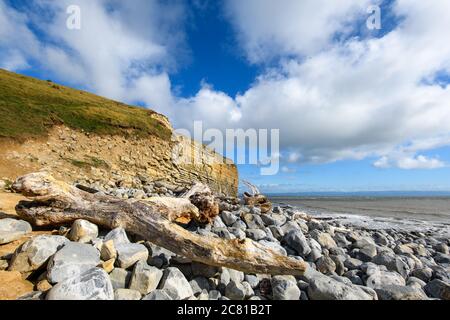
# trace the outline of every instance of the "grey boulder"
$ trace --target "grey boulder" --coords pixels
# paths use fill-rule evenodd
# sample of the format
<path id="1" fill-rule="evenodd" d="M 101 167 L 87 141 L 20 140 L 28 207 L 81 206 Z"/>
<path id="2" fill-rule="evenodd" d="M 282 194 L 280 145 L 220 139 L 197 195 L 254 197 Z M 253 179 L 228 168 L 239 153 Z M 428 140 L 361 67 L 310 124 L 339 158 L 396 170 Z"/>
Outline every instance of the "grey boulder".
<path id="1" fill-rule="evenodd" d="M 49 292 L 46 297 L 47 300 L 114 300 L 114 294 L 112 285 L 107 273 L 103 269 L 93 268 L 79 275 L 64 280 L 53 287 Z"/>
<path id="2" fill-rule="evenodd" d="M 447 282 L 441 281 L 443 280 L 434 279 L 434 280 L 428 283 L 424 288 L 425 292 L 431 297 L 443 300 L 450 300 L 450 284 Z"/>
<path id="3" fill-rule="evenodd" d="M 155 267 L 149 266 L 146 262 L 141 260 L 142 261 L 137 262 L 134 268 L 131 279 L 130 284 L 130 288 L 139 292 L 143 295 L 146 295 L 157 288 L 160 281 L 163 275 L 163 272 Z"/>
<path id="4" fill-rule="evenodd" d="M 153 291 L 142 299 L 143 300 L 173 300 L 171 296 L 164 290 L 163 290 L 158 289 Z"/>
<path id="5" fill-rule="evenodd" d="M 134 265 L 137 261 L 142 260 L 147 260 L 149 254 L 148 250 L 145 246 L 141 244 L 131 243 L 121 243 L 117 244 L 115 243 L 116 250 L 118 256 L 116 261 L 116 265 L 121 268 L 126 269 Z"/>
<path id="6" fill-rule="evenodd" d="M 32 231 L 31 225 L 27 222 L 22 220 L 17 220 L 9 218 L 0 219 L 0 245 L 5 244 L 12 242 L 21 238 L 26 234 Z"/>
<path id="7" fill-rule="evenodd" d="M 299 300 L 301 292 L 297 285 L 297 282 L 294 276 L 274 276 L 271 280 L 273 300 Z"/>
<path id="8" fill-rule="evenodd" d="M 299 230 L 292 230 L 286 234 L 283 239 L 283 242 L 287 244 L 290 248 L 294 249 L 300 256 L 305 257 L 311 252 L 311 249 L 303 233 Z"/>
<path id="9" fill-rule="evenodd" d="M 123 228 L 119 227 L 110 231 L 105 237 L 104 240 L 104 242 L 111 240 L 113 240 L 115 246 L 120 245 L 118 244 L 130 243 L 130 242 L 127 236 L 126 232 Z"/>
<path id="10" fill-rule="evenodd" d="M 140 300 L 141 298 L 142 297 L 140 292 L 135 290 L 129 289 L 116 289 L 114 292 L 115 300 Z"/>
<path id="11" fill-rule="evenodd" d="M 376 300 L 376 294 L 371 289 L 356 285 L 350 285 L 340 282 L 313 270 L 308 270 L 305 276 L 309 284 L 308 289 L 308 296 L 310 300 Z"/>
<path id="12" fill-rule="evenodd" d="M 428 298 L 423 290 L 409 286 L 388 285 L 382 288 L 375 289 L 380 300 L 427 300 Z"/>
<path id="13" fill-rule="evenodd" d="M 373 273 L 366 281 L 366 285 L 371 288 L 375 289 L 393 285 L 400 286 L 405 286 L 406 284 L 405 280 L 402 276 L 397 273 L 393 272 L 381 271 L 380 271 Z"/>
<path id="14" fill-rule="evenodd" d="M 165 290 L 166 293 L 174 300 L 182 300 L 193 296 L 193 292 L 191 287 L 189 283 L 181 271 L 178 268 L 170 267 L 165 270 L 162 280 L 159 285 L 159 289 Z"/>
<path id="15" fill-rule="evenodd" d="M 26 272 L 37 270 L 47 262 L 49 258 L 53 255 L 66 244 L 70 241 L 63 236 L 53 236 L 41 235 L 43 236 L 38 236 L 29 240 L 16 250 L 11 260 L 9 270 L 13 271 Z"/>
<path id="16" fill-rule="evenodd" d="M 58 283 L 72 277 L 77 276 L 97 266 L 100 262 L 100 252 L 90 245 L 79 243 L 70 242 L 60 250 L 51 258 L 47 267 L 48 272 L 47 276 L 50 283 Z"/>

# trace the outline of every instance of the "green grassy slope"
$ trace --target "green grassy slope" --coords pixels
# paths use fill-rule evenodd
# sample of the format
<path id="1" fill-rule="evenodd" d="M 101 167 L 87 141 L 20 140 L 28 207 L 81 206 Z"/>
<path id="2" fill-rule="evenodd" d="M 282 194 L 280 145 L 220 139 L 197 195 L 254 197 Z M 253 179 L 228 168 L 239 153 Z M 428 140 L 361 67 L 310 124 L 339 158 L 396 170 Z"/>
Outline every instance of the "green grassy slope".
<path id="1" fill-rule="evenodd" d="M 10 72 L 0 69 L 0 137 L 22 140 L 31 137 L 37 137 L 46 135 L 49 129 L 54 125 L 63 124 L 71 128 L 99 134 L 117 134 L 126 136 L 130 134 L 142 136 L 154 135 L 166 140 L 170 139 L 171 133 L 165 126 L 150 116 L 155 113 L 150 110 L 126 105 L 121 103 L 103 98 L 83 91 L 73 89 L 56 84 L 50 81 L 43 81 Z"/>

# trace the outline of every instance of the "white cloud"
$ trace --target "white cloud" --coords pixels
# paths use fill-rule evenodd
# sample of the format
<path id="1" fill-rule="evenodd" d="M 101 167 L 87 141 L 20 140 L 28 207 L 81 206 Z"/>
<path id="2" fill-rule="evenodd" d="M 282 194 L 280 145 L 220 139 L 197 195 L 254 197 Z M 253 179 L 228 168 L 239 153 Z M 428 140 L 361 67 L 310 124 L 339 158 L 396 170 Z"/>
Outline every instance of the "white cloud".
<path id="1" fill-rule="evenodd" d="M 351 31 L 348 24 L 358 17 L 365 13 L 368 6 L 373 1 L 365 0 L 342 0 L 338 1 L 316 0 L 285 0 L 281 1 L 263 0 L 231 0 L 226 2 L 227 15 L 237 29 L 238 39 L 248 58 L 252 62 L 263 62 L 274 58 L 292 55 L 313 55 L 330 46 L 331 40 L 337 33 L 346 34 Z"/>
<path id="2" fill-rule="evenodd" d="M 390 163 L 401 168 L 426 167 L 436 168 L 442 165 L 441 161 L 417 155 L 419 151 L 429 149 L 424 143 L 438 139 L 442 147 L 450 142 L 438 138 L 449 134 L 450 108 L 450 89 L 434 85 L 425 85 L 422 80 L 450 67 L 450 43 L 442 41 L 442 30 L 450 30 L 450 5 L 448 1 L 440 0 L 430 4 L 425 2 L 397 1 L 394 7 L 395 13 L 404 18 L 397 28 L 380 38 L 352 38 L 342 42 L 334 42 L 329 39 L 338 31 L 335 26 L 348 26 L 349 17 L 356 18 L 350 12 L 357 12 L 358 7 L 348 0 L 336 13 L 296 8 L 300 2 L 290 2 L 285 6 L 276 6 L 274 2 L 247 1 L 242 12 L 238 10 L 241 6 L 236 4 L 233 19 L 250 60 L 259 62 L 274 54 L 280 54 L 284 58 L 279 66 L 264 73 L 249 90 L 235 99 L 242 112 L 241 127 L 280 128 L 283 147 L 296 150 L 301 161 L 316 162 L 326 162 L 344 159 L 362 159 L 369 156 L 385 156 L 396 152 L 399 146 L 409 144 L 415 147 L 401 160 Z M 242 17 L 246 11 L 256 13 L 252 18 L 246 20 Z M 315 27 L 307 28 L 311 20 L 316 23 Z M 447 18 L 435 21 L 438 14 Z M 331 18 L 333 28 L 326 29 Z M 325 28 L 319 29 L 316 24 L 325 24 Z M 313 52 L 306 60 L 301 56 Z M 317 37 L 319 41 L 308 41 Z M 301 43 L 297 49 L 295 43 Z"/>
<path id="3" fill-rule="evenodd" d="M 148 1 L 140 0 L 130 1 L 104 0 L 100 1 L 78 0 L 64 0 L 58 1 L 36 0 L 20 13 L 0 2 L 0 30 L 2 37 L 0 48 L 14 49 L 17 53 L 14 61 L 7 64 L 2 60 L 9 55 L 1 53 L 2 64 L 12 71 L 26 66 L 25 61 L 37 61 L 43 69 L 47 70 L 57 78 L 74 85 L 80 85 L 101 95 L 128 102 L 143 99 L 151 107 L 161 110 L 167 109 L 173 104 L 169 78 L 167 72 L 177 67 L 174 55 L 184 55 L 183 7 L 178 4 L 165 4 L 161 1 Z M 78 5 L 81 10 L 81 30 L 69 30 L 66 26 L 67 15 L 66 8 L 70 5 Z M 45 35 L 46 40 L 38 39 L 29 25 L 33 26 Z M 4 38 L 3 33 L 10 36 Z"/>
<path id="4" fill-rule="evenodd" d="M 32 62 L 38 61 L 64 80 L 83 85 L 97 93 L 128 102 L 138 101 L 170 116 L 176 127 L 191 128 L 194 120 L 203 120 L 206 128 L 280 128 L 283 159 L 289 162 L 326 162 L 348 159 L 380 158 L 374 165 L 378 167 L 394 166 L 406 169 L 419 168 L 437 168 L 446 164 L 439 159 L 424 156 L 422 151 L 450 145 L 450 86 L 442 87 L 429 82 L 438 71 L 450 69 L 450 43 L 445 40 L 445 30 L 450 30 L 450 1 L 438 0 L 432 2 L 397 0 L 393 8 L 395 14 L 403 18 L 397 27 L 380 38 L 362 37 L 348 38 L 354 31 L 365 27 L 366 9 L 370 1 L 346 0 L 337 2 L 284 0 L 282 4 L 267 0 L 227 1 L 227 14 L 234 26 L 242 49 L 249 61 L 259 64 L 265 69 L 247 91 L 233 98 L 205 83 L 193 97 L 177 97 L 173 92 L 169 74 L 188 58 L 183 28 L 185 12 L 182 5 L 140 0 L 132 1 L 61 1 L 37 0 L 36 4 L 55 14 L 54 19 L 44 19 L 29 12 L 19 13 L 0 2 L 0 66 L 15 69 L 25 68 Z M 79 32 L 65 29 L 65 5 L 80 4 L 82 11 L 82 28 Z M 40 42 L 26 24 L 38 26 L 52 41 Z"/>
<path id="5" fill-rule="evenodd" d="M 436 158 L 432 158 L 421 155 L 411 156 L 413 157 L 406 156 L 390 158 L 386 156 L 384 156 L 375 162 L 374 166 L 378 168 L 388 168 L 395 167 L 407 170 L 416 169 L 436 169 L 446 167 L 446 164 L 440 160 Z"/>

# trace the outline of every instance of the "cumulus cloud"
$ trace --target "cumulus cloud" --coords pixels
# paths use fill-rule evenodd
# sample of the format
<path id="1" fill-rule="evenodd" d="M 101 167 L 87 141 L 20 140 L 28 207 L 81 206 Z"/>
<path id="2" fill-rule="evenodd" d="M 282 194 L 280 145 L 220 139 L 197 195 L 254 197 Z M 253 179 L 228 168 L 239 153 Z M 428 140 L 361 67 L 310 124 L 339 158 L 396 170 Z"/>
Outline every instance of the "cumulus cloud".
<path id="1" fill-rule="evenodd" d="M 433 169 L 442 168 L 446 166 L 444 162 L 436 158 L 432 158 L 421 155 L 409 157 L 408 156 L 396 157 L 391 158 L 386 156 L 381 157 L 380 159 L 374 162 L 374 166 L 378 168 L 386 168 L 397 167 L 403 169 L 409 170 L 414 169 Z"/>
<path id="2" fill-rule="evenodd" d="M 168 71 L 177 69 L 176 57 L 185 55 L 183 23 L 184 19 L 182 4 L 140 0 L 128 1 L 106 0 L 99 1 L 79 0 L 63 0 L 59 1 L 35 0 L 16 10 L 0 1 L 1 58 L 3 66 L 11 70 L 20 70 L 27 66 L 27 62 L 33 61 L 59 79 L 74 85 L 80 85 L 99 94 L 115 99 L 130 102 L 142 100 L 150 107 L 161 110 L 168 107 L 173 103 Z M 71 5 L 78 5 L 81 11 L 81 30 L 72 30 L 66 27 L 68 16 L 66 9 Z M 7 50 L 12 50 L 14 59 L 4 59 L 11 54 Z M 37 38 L 35 34 L 37 30 L 45 35 Z"/>
<path id="3" fill-rule="evenodd" d="M 369 0 L 344 0 L 332 2 L 325 0 L 285 0 L 281 1 L 261 0 L 231 0 L 226 2 L 226 11 L 227 15 L 237 29 L 237 37 L 249 60 L 256 63 L 265 62 L 273 58 L 295 55 L 313 55 L 330 46 L 332 38 L 337 35 L 345 35 L 353 31 L 348 25 L 365 12 L 370 2 Z"/>
<path id="4" fill-rule="evenodd" d="M 58 1 L 34 0 L 34 7 L 41 10 L 15 10 L 0 1 L 0 66 L 18 71 L 37 61 L 66 82 L 83 85 L 97 93 L 127 102 L 139 102 L 170 116 L 176 127 L 191 128 L 194 120 L 202 120 L 206 128 L 249 128 L 280 129 L 281 145 L 281 159 L 289 163 L 302 162 L 320 163 L 349 159 L 377 158 L 375 167 L 397 167 L 405 169 L 442 167 L 446 164 L 438 158 L 424 156 L 422 151 L 450 145 L 450 87 L 434 81 L 436 75 L 450 72 L 450 44 L 442 33 L 450 29 L 450 2 L 445 0 L 427 1 L 395 0 L 389 10 L 396 22 L 392 29 L 374 37 L 365 29 L 366 9 L 374 1 L 344 0 L 333 3 L 323 0 L 285 0 L 281 3 L 267 0 L 227 1 L 225 5 L 226 15 L 234 27 L 242 52 L 251 63 L 260 65 L 263 70 L 248 90 L 234 97 L 228 95 L 205 83 L 197 93 L 190 97 L 180 97 L 174 94 L 169 75 L 188 59 L 184 30 L 185 8 L 179 2 L 101 0 Z M 67 4 L 78 4 L 82 9 L 82 30 L 76 31 L 65 29 L 66 9 Z M 35 36 L 36 29 L 45 34 L 44 38 Z M 41 17 L 43 11 L 53 13 Z"/>
<path id="5" fill-rule="evenodd" d="M 385 156 L 395 152 L 400 145 L 411 144 L 417 147 L 400 161 L 389 162 L 401 168 L 426 167 L 435 168 L 443 165 L 436 159 L 429 159 L 417 154 L 428 147 L 417 144 L 449 133 L 450 109 L 450 88 L 423 80 L 450 67 L 450 44 L 442 42 L 442 30 L 450 29 L 450 19 L 440 19 L 436 21 L 435 17 L 450 12 L 450 2 L 442 0 L 431 3 L 425 2 L 397 1 L 392 8 L 394 15 L 398 17 L 399 25 L 381 37 L 352 37 L 342 41 L 333 41 L 331 37 L 342 29 L 350 28 L 349 17 L 358 20 L 352 13 L 360 11 L 359 1 L 347 1 L 341 10 L 327 12 L 296 8 L 300 2 L 288 1 L 288 5 L 275 7 L 274 2 L 249 1 L 244 5 L 244 12 L 255 12 L 257 19 L 243 20 L 236 4 L 233 20 L 243 42 L 243 46 L 250 60 L 257 62 L 265 59 L 265 54 L 282 54 L 281 63 L 260 76 L 250 90 L 234 99 L 242 112 L 241 125 L 245 127 L 266 128 L 280 128 L 283 149 L 294 149 L 300 161 L 313 162 L 327 162 L 345 159 L 361 159 L 371 156 Z M 322 22 L 333 21 L 332 28 L 307 28 L 311 20 L 317 20 Z M 292 23 L 296 23 L 300 34 L 287 33 Z M 306 40 L 296 49 L 299 37 Z M 315 37 L 322 40 L 308 42 Z"/>

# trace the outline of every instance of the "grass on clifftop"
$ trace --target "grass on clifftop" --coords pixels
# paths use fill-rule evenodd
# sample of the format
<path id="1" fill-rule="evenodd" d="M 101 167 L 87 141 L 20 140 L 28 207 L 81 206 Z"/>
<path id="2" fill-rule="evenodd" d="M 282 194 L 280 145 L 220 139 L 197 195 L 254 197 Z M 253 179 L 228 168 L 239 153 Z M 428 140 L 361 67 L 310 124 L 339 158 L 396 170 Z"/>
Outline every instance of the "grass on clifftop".
<path id="1" fill-rule="evenodd" d="M 63 124 L 71 128 L 93 133 L 109 135 L 119 134 L 125 136 L 133 135 L 144 136 L 153 135 L 169 141 L 171 135 L 171 131 L 159 121 L 151 117 L 154 111 L 142 108 L 130 106 L 82 91 L 73 89 L 56 84 L 50 81 L 44 81 L 13 73 L 0 69 L 0 137 L 22 140 L 31 137 L 45 136 L 52 126 Z"/>

